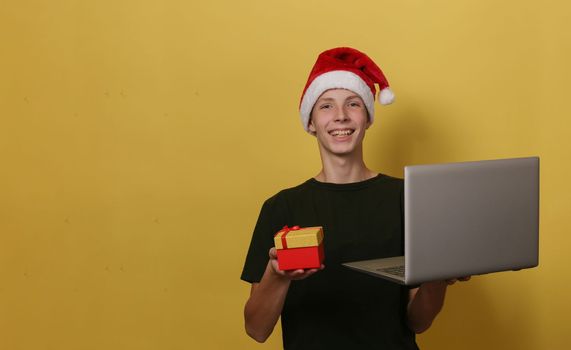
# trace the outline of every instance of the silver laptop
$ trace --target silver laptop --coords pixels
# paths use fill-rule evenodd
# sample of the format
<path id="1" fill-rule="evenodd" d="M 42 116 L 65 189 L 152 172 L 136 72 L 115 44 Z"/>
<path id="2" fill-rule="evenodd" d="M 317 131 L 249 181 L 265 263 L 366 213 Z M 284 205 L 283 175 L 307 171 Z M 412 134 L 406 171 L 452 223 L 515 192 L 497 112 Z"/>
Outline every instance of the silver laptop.
<path id="1" fill-rule="evenodd" d="M 517 270 L 538 266 L 539 210 L 539 157 L 524 158 L 505 159 L 405 167 L 405 226 L 404 233 L 405 237 L 404 256 L 347 263 L 342 265 L 405 285 L 417 285 L 424 282 L 510 270 Z"/>

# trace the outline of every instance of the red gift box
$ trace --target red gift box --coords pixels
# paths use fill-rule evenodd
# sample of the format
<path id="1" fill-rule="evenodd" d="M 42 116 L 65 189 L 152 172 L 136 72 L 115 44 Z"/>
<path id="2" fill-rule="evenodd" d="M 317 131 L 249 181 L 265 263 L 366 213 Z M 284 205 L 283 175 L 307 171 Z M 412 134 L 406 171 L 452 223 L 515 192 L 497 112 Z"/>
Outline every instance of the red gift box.
<path id="1" fill-rule="evenodd" d="M 301 228 L 297 226 L 290 228 L 286 226 L 274 236 L 274 241 L 277 252 L 278 264 L 280 270 L 306 269 L 319 268 L 323 262 L 324 258 L 323 239 L 323 231 L 322 227 L 313 227 Z"/>

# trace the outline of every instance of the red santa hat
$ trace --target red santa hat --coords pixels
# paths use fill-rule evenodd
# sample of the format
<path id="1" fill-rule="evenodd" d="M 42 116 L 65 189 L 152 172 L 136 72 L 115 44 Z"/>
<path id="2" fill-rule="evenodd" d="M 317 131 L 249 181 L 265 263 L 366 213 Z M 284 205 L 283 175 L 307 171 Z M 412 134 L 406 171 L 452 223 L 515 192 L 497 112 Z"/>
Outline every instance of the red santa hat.
<path id="1" fill-rule="evenodd" d="M 367 109 L 371 124 L 374 119 L 375 83 L 379 88 L 378 99 L 383 106 L 394 102 L 394 93 L 390 90 L 388 82 L 380 68 L 365 54 L 355 49 L 344 47 L 339 47 L 322 52 L 318 57 L 309 77 L 302 94 L 299 107 L 301 119 L 304 128 L 307 132 L 312 109 L 319 97 L 327 90 L 338 88 L 346 89 L 357 93 L 363 100 Z"/>

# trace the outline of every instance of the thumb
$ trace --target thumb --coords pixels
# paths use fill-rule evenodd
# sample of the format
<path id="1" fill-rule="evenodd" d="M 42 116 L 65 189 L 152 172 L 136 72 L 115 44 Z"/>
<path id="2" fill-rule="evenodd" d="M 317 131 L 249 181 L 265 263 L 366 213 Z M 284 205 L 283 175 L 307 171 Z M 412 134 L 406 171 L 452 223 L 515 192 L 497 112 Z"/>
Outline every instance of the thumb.
<path id="1" fill-rule="evenodd" d="M 273 247 L 269 250 L 269 256 L 271 259 L 275 259 L 277 258 L 277 254 L 276 249 L 277 248 Z"/>

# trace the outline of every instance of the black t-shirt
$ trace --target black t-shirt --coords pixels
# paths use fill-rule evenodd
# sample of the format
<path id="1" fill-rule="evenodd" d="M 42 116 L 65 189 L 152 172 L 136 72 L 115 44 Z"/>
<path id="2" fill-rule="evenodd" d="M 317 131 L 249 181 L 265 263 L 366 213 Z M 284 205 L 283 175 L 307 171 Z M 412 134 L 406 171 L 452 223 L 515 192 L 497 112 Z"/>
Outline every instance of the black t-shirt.
<path id="1" fill-rule="evenodd" d="M 361 182 L 345 184 L 324 183 L 311 179 L 296 187 L 281 191 L 266 201 L 263 206 L 255 228 L 241 278 L 251 283 L 260 281 L 268 261 L 268 251 L 273 245 L 273 237 L 284 225 L 305 227 L 324 226 L 325 269 L 304 280 L 291 282 L 281 316 L 284 349 L 418 349 L 414 333 L 406 326 L 406 306 L 408 299 L 408 288 L 388 281 L 351 270 L 340 264 L 344 262 L 403 255 L 403 180 L 380 174 L 375 177 Z"/>

